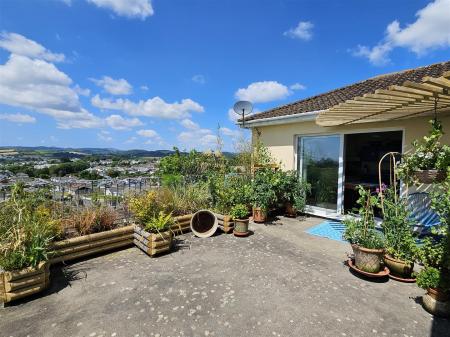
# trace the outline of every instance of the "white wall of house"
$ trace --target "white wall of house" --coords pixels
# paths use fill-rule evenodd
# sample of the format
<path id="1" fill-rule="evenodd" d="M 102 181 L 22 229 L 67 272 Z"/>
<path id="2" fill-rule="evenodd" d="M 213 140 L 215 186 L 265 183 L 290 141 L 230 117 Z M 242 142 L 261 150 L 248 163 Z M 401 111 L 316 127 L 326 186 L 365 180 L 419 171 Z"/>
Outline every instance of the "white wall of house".
<path id="1" fill-rule="evenodd" d="M 308 135 L 343 134 L 350 133 L 384 131 L 403 130 L 404 138 L 403 143 L 404 145 L 403 152 L 406 153 L 411 150 L 411 143 L 414 139 L 421 138 L 428 133 L 430 126 L 429 121 L 432 117 L 428 116 L 426 117 L 414 118 L 394 121 L 373 123 L 365 123 L 334 127 L 322 127 L 311 121 L 265 126 L 261 126 L 252 129 L 253 140 L 259 132 L 261 141 L 266 145 L 275 159 L 280 162 L 283 169 L 288 170 L 296 169 L 296 152 L 297 136 Z M 450 144 L 450 114 L 438 116 L 443 123 L 445 134 L 442 141 L 446 144 Z"/>

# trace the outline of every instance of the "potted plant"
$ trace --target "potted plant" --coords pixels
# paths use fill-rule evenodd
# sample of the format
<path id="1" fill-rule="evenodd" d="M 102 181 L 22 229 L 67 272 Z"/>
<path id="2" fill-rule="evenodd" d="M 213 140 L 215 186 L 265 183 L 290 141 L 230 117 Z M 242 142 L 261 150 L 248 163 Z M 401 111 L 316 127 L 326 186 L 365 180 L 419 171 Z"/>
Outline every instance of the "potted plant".
<path id="1" fill-rule="evenodd" d="M 294 171 L 289 171 L 281 173 L 281 182 L 278 188 L 278 198 L 284 203 L 285 207 L 285 215 L 289 217 L 296 217 L 297 213 L 299 212 L 303 213 L 305 209 L 306 203 L 306 196 L 310 189 L 310 185 L 304 180 L 299 177 L 298 172 Z"/>
<path id="2" fill-rule="evenodd" d="M 170 228 L 174 223 L 174 220 L 171 214 L 166 214 L 161 210 L 157 215 L 155 215 L 146 222 L 142 228 L 140 225 L 135 225 L 134 232 L 134 242 L 139 248 L 152 257 L 159 254 L 170 251 L 172 244 L 173 234 Z"/>
<path id="3" fill-rule="evenodd" d="M 421 142 L 415 140 L 412 144 L 413 150 L 411 154 L 405 154 L 399 167 L 398 171 L 402 179 L 408 182 L 430 184 L 436 182 L 441 182 L 445 179 L 447 174 L 446 170 L 450 165 L 450 146 L 441 143 L 440 140 L 444 134 L 442 124 L 439 120 L 431 120 L 431 129 L 428 136 L 424 136 Z"/>
<path id="4" fill-rule="evenodd" d="M 423 296 L 423 304 L 426 310 L 435 315 L 446 316 L 450 316 L 450 302 L 449 298 L 450 292 L 450 238 L 449 234 L 450 228 L 450 176 L 448 175 L 442 184 L 435 185 L 431 193 L 431 206 L 439 216 L 441 221 L 440 225 L 432 228 L 432 236 L 425 239 L 423 244 L 420 248 L 419 253 L 420 260 L 425 267 L 417 276 L 417 282 L 418 286 L 427 290 L 427 294 Z"/>
<path id="5" fill-rule="evenodd" d="M 0 208 L 0 304 L 8 303 L 14 300 L 34 294 L 43 290 L 48 287 L 50 274 L 48 260 L 50 253 L 49 245 L 58 232 L 56 224 L 51 217 L 51 213 L 47 205 L 48 200 L 44 192 L 25 192 L 23 184 L 15 184 L 12 189 L 11 198 L 3 203 Z"/>
<path id="6" fill-rule="evenodd" d="M 234 228 L 233 232 L 235 236 L 247 236 L 249 232 L 248 229 L 249 224 L 248 209 L 246 205 L 240 204 L 233 206 L 230 212 L 230 215 L 234 221 Z"/>
<path id="7" fill-rule="evenodd" d="M 276 195 L 273 182 L 274 174 L 272 170 L 265 168 L 261 168 L 255 172 L 254 178 L 252 182 L 252 191 L 253 213 L 253 221 L 258 222 L 265 222 L 267 218 L 267 214 L 270 206 L 276 201 Z"/>
<path id="8" fill-rule="evenodd" d="M 417 248 L 414 236 L 412 231 L 413 225 L 407 208 L 406 199 L 401 198 L 397 195 L 397 191 L 392 187 L 381 192 L 383 217 L 382 227 L 384 235 L 386 252 L 384 256 L 384 262 L 393 276 L 404 280 L 412 278 L 412 274 L 414 267 L 414 262 L 417 255 Z"/>
<path id="9" fill-rule="evenodd" d="M 418 286 L 428 291 L 423 297 L 423 304 L 426 310 L 432 314 L 440 316 L 450 316 L 450 297 L 449 292 L 450 288 L 448 282 L 448 275 L 446 278 L 440 270 L 434 267 L 426 267 L 418 273 L 416 281 Z"/>
<path id="10" fill-rule="evenodd" d="M 379 273 L 381 266 L 381 259 L 384 252 L 384 244 L 382 236 L 375 228 L 374 213 L 374 207 L 378 204 L 378 200 L 377 196 L 371 195 L 370 191 L 365 189 L 362 186 L 358 186 L 359 197 L 357 201 L 360 207 L 358 211 L 360 218 L 354 216 L 348 217 L 342 222 L 347 226 L 342 237 L 350 242 L 354 253 L 355 265 L 359 270 L 370 273 Z"/>

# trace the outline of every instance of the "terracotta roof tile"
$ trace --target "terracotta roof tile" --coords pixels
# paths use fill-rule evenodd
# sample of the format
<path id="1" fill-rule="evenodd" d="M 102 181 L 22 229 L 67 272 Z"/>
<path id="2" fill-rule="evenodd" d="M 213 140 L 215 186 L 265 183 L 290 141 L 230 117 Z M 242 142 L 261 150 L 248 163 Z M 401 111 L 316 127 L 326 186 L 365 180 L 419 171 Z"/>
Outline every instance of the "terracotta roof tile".
<path id="1" fill-rule="evenodd" d="M 437 77 L 441 76 L 446 71 L 450 71 L 450 61 L 439 63 L 413 69 L 387 74 L 381 75 L 318 95 L 314 96 L 253 115 L 245 118 L 246 121 L 257 120 L 314 111 L 324 110 L 350 99 L 369 93 L 373 93 L 376 89 L 386 89 L 392 85 L 401 85 L 406 81 L 421 82 L 422 78 L 426 76 Z"/>

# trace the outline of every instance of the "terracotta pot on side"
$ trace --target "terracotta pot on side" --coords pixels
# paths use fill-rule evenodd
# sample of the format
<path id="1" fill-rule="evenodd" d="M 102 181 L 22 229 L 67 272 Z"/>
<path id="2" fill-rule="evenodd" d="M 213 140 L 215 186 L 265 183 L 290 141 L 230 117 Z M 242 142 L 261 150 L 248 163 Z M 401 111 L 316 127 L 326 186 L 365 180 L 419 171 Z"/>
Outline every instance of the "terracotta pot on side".
<path id="1" fill-rule="evenodd" d="M 384 261 L 385 265 L 389 268 L 390 272 L 395 276 L 405 279 L 411 279 L 412 277 L 412 273 L 414 268 L 414 264 L 413 262 L 408 264 L 401 260 L 395 259 L 391 256 L 386 254 L 385 256 L 384 254 Z"/>
<path id="2" fill-rule="evenodd" d="M 378 273 L 381 268 L 381 261 L 384 250 L 382 249 L 371 249 L 365 248 L 355 244 L 351 244 L 354 254 L 355 260 L 355 264 L 357 268 L 363 271 L 371 273 Z"/>
<path id="3" fill-rule="evenodd" d="M 448 293 L 443 291 L 439 289 L 432 288 L 428 288 L 427 293 L 423 297 L 423 305 L 426 310 L 430 313 L 437 316 L 446 317 L 450 317 L 450 298 Z"/>
<path id="4" fill-rule="evenodd" d="M 297 216 L 297 212 L 292 203 L 288 202 L 285 205 L 285 214 L 287 217 L 291 217 L 293 218 Z"/>
<path id="5" fill-rule="evenodd" d="M 267 211 L 262 209 L 263 208 L 255 207 L 253 209 L 253 221 L 259 223 L 264 223 L 267 219 Z"/>
<path id="6" fill-rule="evenodd" d="M 248 230 L 249 224 L 249 220 L 248 218 L 246 219 L 234 219 L 234 228 L 233 232 L 235 236 L 247 236 L 249 232 Z"/>
<path id="7" fill-rule="evenodd" d="M 414 172 L 414 175 L 419 182 L 424 184 L 428 184 L 437 183 L 444 181 L 447 175 L 445 171 L 441 170 L 418 170 Z"/>

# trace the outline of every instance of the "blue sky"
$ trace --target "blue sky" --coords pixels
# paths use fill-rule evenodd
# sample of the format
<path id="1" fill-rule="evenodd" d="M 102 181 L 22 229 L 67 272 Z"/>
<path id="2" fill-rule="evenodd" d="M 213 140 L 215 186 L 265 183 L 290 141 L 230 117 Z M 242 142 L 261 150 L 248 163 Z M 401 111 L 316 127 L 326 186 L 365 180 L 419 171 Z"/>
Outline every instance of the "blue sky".
<path id="1" fill-rule="evenodd" d="M 450 60 L 450 0 L 420 1 L 407 0 L 387 1 L 347 1 L 226 0 L 2 0 L 0 6 L 0 145 L 134 148 L 159 149 L 177 146 L 183 149 L 198 149 L 215 148 L 215 135 L 220 124 L 226 150 L 233 150 L 233 145 L 240 132 L 231 120 L 229 110 L 237 99 L 252 100 L 258 112 L 380 74 Z"/>

